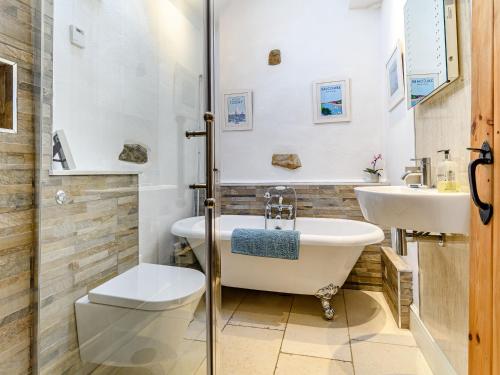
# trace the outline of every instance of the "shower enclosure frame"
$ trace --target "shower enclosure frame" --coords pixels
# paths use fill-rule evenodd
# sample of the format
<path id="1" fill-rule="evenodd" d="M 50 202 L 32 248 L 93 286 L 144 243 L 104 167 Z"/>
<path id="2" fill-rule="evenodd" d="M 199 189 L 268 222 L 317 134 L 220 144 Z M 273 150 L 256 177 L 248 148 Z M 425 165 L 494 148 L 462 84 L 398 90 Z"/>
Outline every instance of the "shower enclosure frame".
<path id="1" fill-rule="evenodd" d="M 217 203 L 221 201 L 218 196 L 219 189 L 215 189 L 218 184 L 218 168 L 216 168 L 216 149 L 215 145 L 216 139 L 215 119 L 214 115 L 215 111 L 214 58 L 214 0 L 206 0 L 206 55 L 206 80 L 207 84 L 206 103 L 207 111 L 204 116 L 206 137 L 205 148 L 205 170 L 206 180 L 205 191 L 206 255 L 206 280 L 207 284 L 206 291 L 206 329 L 207 351 L 207 375 L 216 375 L 220 366 L 219 339 L 221 331 L 218 326 L 221 307 L 221 276 L 220 257 L 217 222 L 220 215 L 220 209 Z"/>
<path id="2" fill-rule="evenodd" d="M 216 166 L 216 137 L 217 133 L 215 123 L 215 87 L 214 80 L 215 76 L 214 63 L 214 0 L 205 0 L 206 14 L 206 41 L 205 45 L 206 51 L 206 112 L 204 116 L 206 138 L 205 147 L 205 168 L 206 182 L 205 191 L 206 253 L 206 280 L 207 284 L 206 291 L 206 331 L 207 353 L 207 375 L 215 375 L 219 373 L 220 363 L 219 340 L 221 330 L 219 326 L 221 306 L 221 277 L 219 235 L 218 225 L 220 214 L 219 200 L 220 190 L 216 188 L 219 184 L 219 170 Z"/>

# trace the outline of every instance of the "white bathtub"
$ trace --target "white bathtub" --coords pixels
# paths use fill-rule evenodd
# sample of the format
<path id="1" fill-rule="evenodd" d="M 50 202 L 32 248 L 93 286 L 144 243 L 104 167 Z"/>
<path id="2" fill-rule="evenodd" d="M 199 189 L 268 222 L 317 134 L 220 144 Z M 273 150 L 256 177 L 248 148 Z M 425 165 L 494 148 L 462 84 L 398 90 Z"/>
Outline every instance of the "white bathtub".
<path id="1" fill-rule="evenodd" d="M 297 218 L 297 230 L 301 232 L 299 260 L 288 260 L 248 256 L 231 253 L 231 235 L 234 228 L 264 228 L 264 216 L 243 216 L 229 215 L 220 217 L 221 259 L 221 271 L 222 285 L 250 289 L 298 294 L 314 295 L 320 289 L 329 285 L 342 286 L 362 252 L 365 246 L 381 242 L 384 238 L 384 233 L 380 228 L 368 223 L 350 220 L 315 218 Z M 204 238 L 205 234 L 204 217 L 193 217 L 176 222 L 171 229 L 172 234 L 187 238 L 203 268 L 205 264 L 205 255 Z"/>

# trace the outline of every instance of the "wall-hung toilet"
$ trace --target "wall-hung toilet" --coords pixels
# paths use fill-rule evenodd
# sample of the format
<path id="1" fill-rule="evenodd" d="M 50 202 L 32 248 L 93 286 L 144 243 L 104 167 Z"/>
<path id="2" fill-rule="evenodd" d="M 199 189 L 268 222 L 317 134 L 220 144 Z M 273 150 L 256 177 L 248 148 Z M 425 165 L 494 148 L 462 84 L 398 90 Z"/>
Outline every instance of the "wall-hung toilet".
<path id="1" fill-rule="evenodd" d="M 205 290 L 205 277 L 203 273 L 191 269 L 151 264 L 140 264 L 94 289 L 75 303 L 79 348 L 82 361 L 121 367 L 149 365 L 159 363 L 169 363 L 177 357 L 177 351 L 198 304 Z"/>

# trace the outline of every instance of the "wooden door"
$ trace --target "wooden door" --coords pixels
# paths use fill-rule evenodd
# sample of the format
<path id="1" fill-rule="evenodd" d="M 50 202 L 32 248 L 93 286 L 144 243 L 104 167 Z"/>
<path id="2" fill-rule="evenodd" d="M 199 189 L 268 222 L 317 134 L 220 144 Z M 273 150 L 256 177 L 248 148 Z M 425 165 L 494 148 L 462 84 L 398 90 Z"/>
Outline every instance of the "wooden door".
<path id="1" fill-rule="evenodd" d="M 494 120 L 493 124 L 494 146 L 494 157 L 496 162 L 493 165 L 493 191 L 494 209 L 496 210 L 496 219 L 493 223 L 493 247 L 492 251 L 493 261 L 492 271 L 493 285 L 492 297 L 493 309 L 493 325 L 492 370 L 493 374 L 500 374 L 500 0 L 494 0 L 493 25 L 494 32 L 493 53 L 494 90 L 493 95 Z"/>
<path id="2" fill-rule="evenodd" d="M 474 0 L 472 12 L 472 114 L 471 147 L 480 148 L 485 140 L 493 147 L 494 164 L 481 167 L 477 174 L 478 178 L 478 191 L 482 201 L 493 203 L 494 216 L 487 226 L 482 223 L 476 207 L 472 204 L 470 264 L 469 347 L 469 375 L 500 374 L 500 169 L 500 124 L 496 124 L 500 118 L 500 0 Z M 473 154 L 471 158 L 477 158 L 478 154 Z"/>

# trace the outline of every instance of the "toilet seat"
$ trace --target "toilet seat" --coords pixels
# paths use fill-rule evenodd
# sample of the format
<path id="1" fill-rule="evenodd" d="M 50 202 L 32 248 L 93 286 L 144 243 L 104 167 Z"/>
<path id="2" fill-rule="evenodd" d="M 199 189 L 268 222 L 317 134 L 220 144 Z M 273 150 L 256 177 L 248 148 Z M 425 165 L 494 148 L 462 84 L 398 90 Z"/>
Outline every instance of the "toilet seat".
<path id="1" fill-rule="evenodd" d="M 197 270 L 161 265 L 142 263 L 95 288 L 88 293 L 88 299 L 92 303 L 149 311 L 171 310 L 187 304 L 199 298 L 205 292 L 205 275 Z"/>

